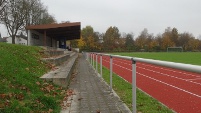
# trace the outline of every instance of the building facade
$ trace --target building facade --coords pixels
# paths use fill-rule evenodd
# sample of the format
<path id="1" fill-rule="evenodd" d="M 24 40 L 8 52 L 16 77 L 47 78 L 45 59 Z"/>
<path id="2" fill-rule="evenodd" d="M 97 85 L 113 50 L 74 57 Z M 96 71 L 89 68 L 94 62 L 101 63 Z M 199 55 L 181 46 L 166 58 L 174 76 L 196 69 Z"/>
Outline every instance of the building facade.
<path id="1" fill-rule="evenodd" d="M 15 44 L 23 45 L 27 45 L 27 37 L 21 34 L 22 35 L 16 35 L 15 40 Z M 12 37 L 5 37 L 2 39 L 5 39 L 7 43 L 12 43 Z"/>
<path id="2" fill-rule="evenodd" d="M 26 28 L 28 31 L 28 45 L 35 46 L 45 46 L 57 48 L 62 48 L 66 49 L 67 47 L 66 41 L 69 40 L 80 39 L 81 28 L 80 23 L 81 22 L 77 22 L 73 23 L 65 23 L 55 24 L 57 23 L 52 24 L 36 25 L 27 26 Z"/>

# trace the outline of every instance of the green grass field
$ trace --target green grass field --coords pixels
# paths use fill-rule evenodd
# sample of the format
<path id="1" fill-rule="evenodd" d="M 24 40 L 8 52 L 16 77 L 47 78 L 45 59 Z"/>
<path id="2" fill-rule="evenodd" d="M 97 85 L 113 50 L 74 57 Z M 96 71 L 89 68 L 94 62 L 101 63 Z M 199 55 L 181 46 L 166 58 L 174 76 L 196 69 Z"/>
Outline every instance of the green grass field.
<path id="1" fill-rule="evenodd" d="M 143 58 L 158 60 L 168 61 L 182 63 L 197 65 L 201 65 L 201 52 L 134 52 L 130 53 L 113 53 L 111 54 L 126 56 L 136 57 Z"/>

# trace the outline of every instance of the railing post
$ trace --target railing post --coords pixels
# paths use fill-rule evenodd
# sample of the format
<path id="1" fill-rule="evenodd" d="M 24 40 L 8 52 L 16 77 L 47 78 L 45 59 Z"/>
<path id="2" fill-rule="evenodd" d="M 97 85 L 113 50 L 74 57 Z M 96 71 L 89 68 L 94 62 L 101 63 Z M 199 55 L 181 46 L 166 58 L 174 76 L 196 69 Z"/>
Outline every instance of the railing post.
<path id="1" fill-rule="evenodd" d="M 89 53 L 87 51 L 87 60 L 89 63 Z"/>
<path id="2" fill-rule="evenodd" d="M 102 53 L 100 56 L 100 75 L 102 78 Z"/>
<path id="3" fill-rule="evenodd" d="M 96 71 L 98 74 L 98 54 L 96 52 Z"/>
<path id="4" fill-rule="evenodd" d="M 90 58 L 91 64 L 92 66 L 92 53 L 90 53 Z"/>
<path id="5" fill-rule="evenodd" d="M 87 53 L 86 52 L 82 52 L 84 55 L 86 60 L 88 60 L 87 55 Z"/>
<path id="6" fill-rule="evenodd" d="M 133 113 L 136 113 L 137 112 L 136 105 L 136 62 L 132 57 L 131 61 L 132 59 L 132 103 Z"/>
<path id="7" fill-rule="evenodd" d="M 85 57 L 88 62 L 88 56 L 87 52 L 81 52 L 86 55 L 85 56 Z"/>
<path id="8" fill-rule="evenodd" d="M 90 58 L 89 60 L 90 56 L 89 55 L 91 54 L 87 53 L 88 57 L 88 62 L 90 62 Z"/>
<path id="9" fill-rule="evenodd" d="M 112 92 L 112 72 L 113 74 L 112 69 L 113 71 L 112 67 L 113 69 L 112 64 L 113 62 L 112 55 L 110 55 L 110 89 Z"/>
<path id="10" fill-rule="evenodd" d="M 94 59 L 94 52 L 93 55 L 93 67 L 94 69 L 94 64 L 95 60 Z"/>

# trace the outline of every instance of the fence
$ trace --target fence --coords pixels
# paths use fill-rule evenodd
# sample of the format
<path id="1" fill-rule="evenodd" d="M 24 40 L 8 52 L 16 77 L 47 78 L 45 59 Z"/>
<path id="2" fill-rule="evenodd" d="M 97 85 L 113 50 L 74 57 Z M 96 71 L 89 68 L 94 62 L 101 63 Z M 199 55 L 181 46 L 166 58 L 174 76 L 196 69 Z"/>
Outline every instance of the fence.
<path id="1" fill-rule="evenodd" d="M 127 60 L 131 60 L 132 62 L 132 103 L 133 113 L 135 113 L 137 112 L 136 105 L 136 62 L 140 62 L 152 64 L 161 66 L 168 67 L 181 70 L 192 72 L 199 73 L 201 73 L 201 66 L 192 65 L 188 64 L 177 63 L 164 61 L 155 60 L 140 58 L 124 56 L 116 55 L 107 54 L 99 53 L 84 53 L 86 60 L 88 60 L 94 68 L 95 67 L 96 67 L 95 69 L 97 73 L 98 71 L 98 55 L 100 58 L 100 75 L 102 78 L 102 56 L 109 56 L 110 58 L 110 90 L 112 90 L 112 81 L 113 65 L 113 58 L 118 58 Z M 95 62 L 96 62 L 96 66 L 95 66 Z"/>

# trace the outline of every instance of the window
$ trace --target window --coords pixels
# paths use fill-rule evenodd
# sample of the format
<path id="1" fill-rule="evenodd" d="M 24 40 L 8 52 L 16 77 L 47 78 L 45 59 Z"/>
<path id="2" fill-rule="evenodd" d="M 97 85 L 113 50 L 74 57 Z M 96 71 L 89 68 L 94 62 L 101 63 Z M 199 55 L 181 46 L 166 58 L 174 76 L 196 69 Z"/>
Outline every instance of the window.
<path id="1" fill-rule="evenodd" d="M 39 39 L 39 35 L 32 33 L 32 38 L 37 39 Z"/>

